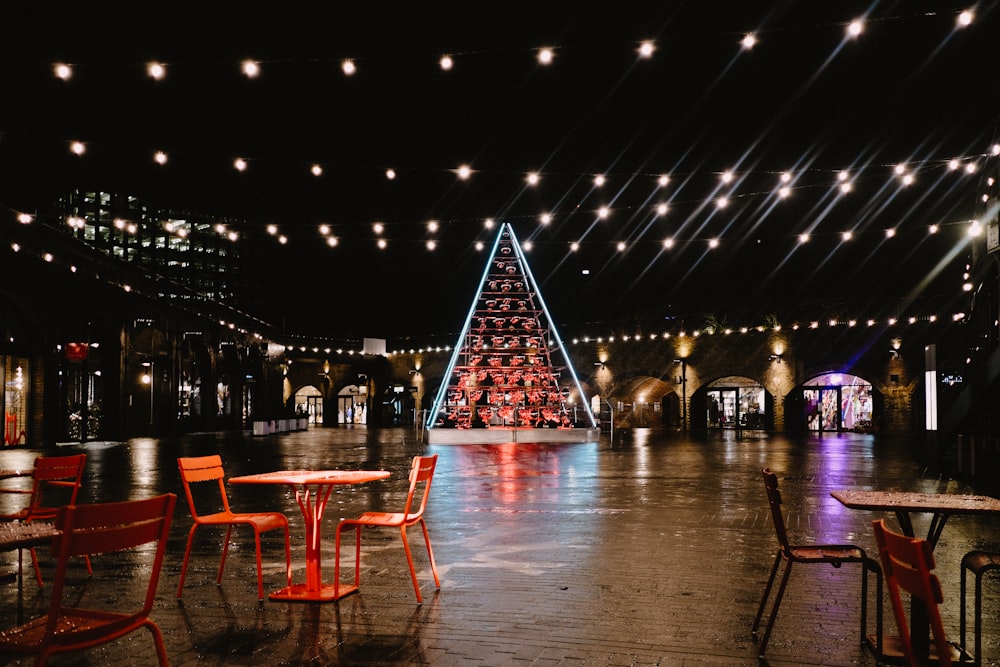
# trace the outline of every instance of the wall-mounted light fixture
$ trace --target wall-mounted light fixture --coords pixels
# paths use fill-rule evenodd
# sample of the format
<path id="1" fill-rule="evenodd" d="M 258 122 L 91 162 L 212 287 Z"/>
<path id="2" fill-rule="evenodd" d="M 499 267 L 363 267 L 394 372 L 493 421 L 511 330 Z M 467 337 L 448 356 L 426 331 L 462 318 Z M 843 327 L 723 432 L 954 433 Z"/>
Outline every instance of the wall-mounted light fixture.
<path id="1" fill-rule="evenodd" d="M 783 354 L 773 354 L 769 356 L 769 361 L 774 361 L 780 364 L 782 361 Z"/>
<path id="2" fill-rule="evenodd" d="M 594 364 L 593 365 L 597 367 L 601 370 L 604 370 L 606 367 L 605 363 L 601 361 L 596 361 L 592 363 Z"/>

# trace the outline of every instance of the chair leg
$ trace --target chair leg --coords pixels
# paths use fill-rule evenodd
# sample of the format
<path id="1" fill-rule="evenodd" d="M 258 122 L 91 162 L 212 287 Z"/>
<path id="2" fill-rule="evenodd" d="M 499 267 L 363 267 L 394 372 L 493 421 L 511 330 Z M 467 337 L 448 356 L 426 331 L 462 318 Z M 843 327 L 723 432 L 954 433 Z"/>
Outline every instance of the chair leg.
<path id="1" fill-rule="evenodd" d="M 356 546 L 355 569 L 355 577 L 354 586 L 360 586 L 360 562 L 361 540 L 361 531 L 362 527 L 360 524 L 355 526 L 356 534 Z"/>
<path id="2" fill-rule="evenodd" d="M 335 533 L 335 557 L 334 574 L 335 596 L 339 595 L 340 575 L 340 560 L 342 524 L 338 523 Z"/>
<path id="3" fill-rule="evenodd" d="M 35 548 L 30 548 L 31 557 L 36 580 L 40 588 L 44 586 L 37 554 Z M 91 562 L 88 554 L 83 556 L 89 576 L 93 574 Z"/>
<path id="4" fill-rule="evenodd" d="M 290 535 L 288 526 L 286 524 L 284 528 L 286 559 L 286 578 L 288 587 L 292 587 L 292 571 L 290 545 Z"/>
<path id="5" fill-rule="evenodd" d="M 883 574 L 880 566 L 878 562 L 872 559 L 868 559 L 865 563 L 865 567 L 870 569 L 876 574 L 876 643 L 875 650 L 880 657 L 883 653 Z M 864 643 L 866 631 L 862 631 L 862 640 Z M 866 605 L 866 601 L 862 603 Z"/>
<path id="6" fill-rule="evenodd" d="M 775 620 L 789 579 L 792 566 L 792 560 L 787 560 L 778 589 L 775 595 L 775 597 L 764 633 L 760 641 L 758 649 L 758 655 L 762 657 L 764 655 Z"/>
<path id="7" fill-rule="evenodd" d="M 258 586 L 258 599 L 263 601 L 264 597 L 263 583 L 262 576 L 262 567 L 261 544 L 260 533 L 256 526 L 254 526 L 255 545 Z"/>
<path id="8" fill-rule="evenodd" d="M 227 527 L 227 529 L 220 564 L 220 566 L 216 584 L 221 585 L 229 547 L 231 534 L 233 526 L 230 523 Z"/>
<path id="9" fill-rule="evenodd" d="M 775 560 L 764 590 L 751 630 L 751 634 L 756 636 L 763 613 L 774 582 L 777 571 L 782 558 L 781 552 L 779 550 L 776 555 Z"/>
<path id="10" fill-rule="evenodd" d="M 164 643 L 164 639 L 161 631 L 157 624 L 150 619 L 146 619 L 143 624 L 148 628 L 153 637 L 154 643 L 156 650 L 160 667 L 169 667 L 169 662 Z"/>
<path id="11" fill-rule="evenodd" d="M 439 591 L 441 586 L 431 545 L 425 521 L 421 517 L 420 521 L 429 557 L 431 567 L 436 587 Z"/>
<path id="12" fill-rule="evenodd" d="M 422 599 L 410 548 L 406 534 L 406 525 L 400 527 L 402 541 L 409 568 L 415 591 L 418 604 L 422 604 Z"/>
<path id="13" fill-rule="evenodd" d="M 181 570 L 177 592 L 177 598 L 181 598 L 186 575 L 186 569 L 187 569 L 195 532 L 198 526 L 196 523 L 190 529 Z"/>
<path id="14" fill-rule="evenodd" d="M 975 646 L 974 665 L 977 667 L 982 664 L 981 651 L 981 627 L 982 605 L 982 578 L 984 571 L 976 572 L 975 582 L 974 627 L 974 642 Z"/>
<path id="15" fill-rule="evenodd" d="M 960 569 L 960 600 L 959 619 L 960 629 L 959 633 L 960 639 L 960 643 L 963 647 L 967 646 L 966 639 L 967 622 L 966 621 L 966 609 L 967 599 L 966 595 L 967 575 L 967 569 L 963 563 Z M 978 660 L 979 656 L 979 651 L 977 647 L 975 654 L 974 659 Z"/>

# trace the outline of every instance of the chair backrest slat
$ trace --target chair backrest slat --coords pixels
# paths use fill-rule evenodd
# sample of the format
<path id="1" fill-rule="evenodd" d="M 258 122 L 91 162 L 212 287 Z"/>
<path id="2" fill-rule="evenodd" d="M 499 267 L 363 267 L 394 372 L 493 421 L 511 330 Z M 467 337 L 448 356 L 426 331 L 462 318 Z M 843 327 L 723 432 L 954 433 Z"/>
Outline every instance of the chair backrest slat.
<path id="1" fill-rule="evenodd" d="M 182 478 L 187 482 L 194 483 L 199 482 L 210 481 L 221 478 L 225 475 L 220 455 L 211 455 L 202 457 L 183 457 L 178 459 L 179 468 Z"/>
<path id="2" fill-rule="evenodd" d="M 437 460 L 437 454 L 429 456 L 415 456 L 412 463 L 410 475 L 410 483 L 404 512 L 409 520 L 415 520 L 422 516 L 425 511 Z M 414 510 L 412 507 L 421 483 L 424 483 L 418 507 Z"/>
<path id="3" fill-rule="evenodd" d="M 46 632 L 53 637 L 61 615 L 70 607 L 63 593 L 69 559 L 75 556 L 137 548 L 155 541 L 156 546 L 142 609 L 135 612 L 139 616 L 148 615 L 152 609 L 169 536 L 169 530 L 177 498 L 175 494 L 169 493 L 147 499 L 114 503 L 84 504 L 60 508 L 55 524 L 62 534 L 54 541 L 57 548 L 56 573 L 52 591 L 52 600 Z"/>
<path id="4" fill-rule="evenodd" d="M 938 605 L 944 601 L 938 577 L 931 571 L 936 567 L 930 542 L 893 532 L 887 527 L 883 519 L 873 522 L 874 531 L 885 578 L 904 651 L 911 664 L 921 664 L 914 653 L 907 611 L 900 594 L 901 590 L 922 601 L 938 652 L 938 665 L 948 667 L 952 664 L 951 647 L 946 638 Z"/>
<path id="5" fill-rule="evenodd" d="M 220 455 L 210 455 L 199 457 L 184 457 L 178 458 L 178 466 L 192 518 L 199 518 L 191 485 L 206 482 L 216 482 L 220 496 L 222 511 L 229 512 L 230 508 L 224 484 L 224 478 L 225 474 Z M 204 501 L 205 496 L 201 496 Z"/>
<path id="6" fill-rule="evenodd" d="M 782 501 L 776 474 L 765 467 L 762 471 L 763 476 L 773 523 L 780 546 L 784 549 L 789 549 L 789 543 L 782 508 Z"/>
<path id="7" fill-rule="evenodd" d="M 33 473 L 33 488 L 26 520 L 49 520 L 54 519 L 60 507 L 76 503 L 86 461 L 86 454 L 62 456 L 40 456 L 35 459 Z"/>

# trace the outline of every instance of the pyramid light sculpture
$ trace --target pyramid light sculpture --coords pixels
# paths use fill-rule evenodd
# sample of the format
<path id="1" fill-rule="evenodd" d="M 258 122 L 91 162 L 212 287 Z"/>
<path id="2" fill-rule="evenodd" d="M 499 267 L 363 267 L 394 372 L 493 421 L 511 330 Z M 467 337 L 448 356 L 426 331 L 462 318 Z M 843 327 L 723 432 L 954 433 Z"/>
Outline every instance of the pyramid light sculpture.
<path id="1" fill-rule="evenodd" d="M 591 429 L 597 427 L 597 423 L 561 340 L 517 238 L 509 223 L 503 223 L 500 227 L 479 285 L 478 294 L 471 307 L 426 424 L 427 428 L 545 428 L 568 429 L 575 427 L 566 406 L 573 387 Z M 572 386 L 561 385 L 559 379 L 564 371 L 568 372 Z"/>

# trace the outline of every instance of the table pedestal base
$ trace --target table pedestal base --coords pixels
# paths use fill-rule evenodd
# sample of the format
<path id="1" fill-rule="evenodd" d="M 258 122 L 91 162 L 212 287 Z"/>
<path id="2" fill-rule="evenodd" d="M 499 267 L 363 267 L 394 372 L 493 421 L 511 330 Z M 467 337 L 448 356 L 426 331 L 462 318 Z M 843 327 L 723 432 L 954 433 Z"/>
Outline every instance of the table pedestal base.
<path id="1" fill-rule="evenodd" d="M 319 590 L 309 590 L 306 584 L 295 584 L 269 594 L 269 599 L 273 601 L 308 602 L 328 602 L 338 600 L 348 595 L 358 592 L 358 587 L 352 584 L 336 587 L 332 585 L 322 585 Z"/>

